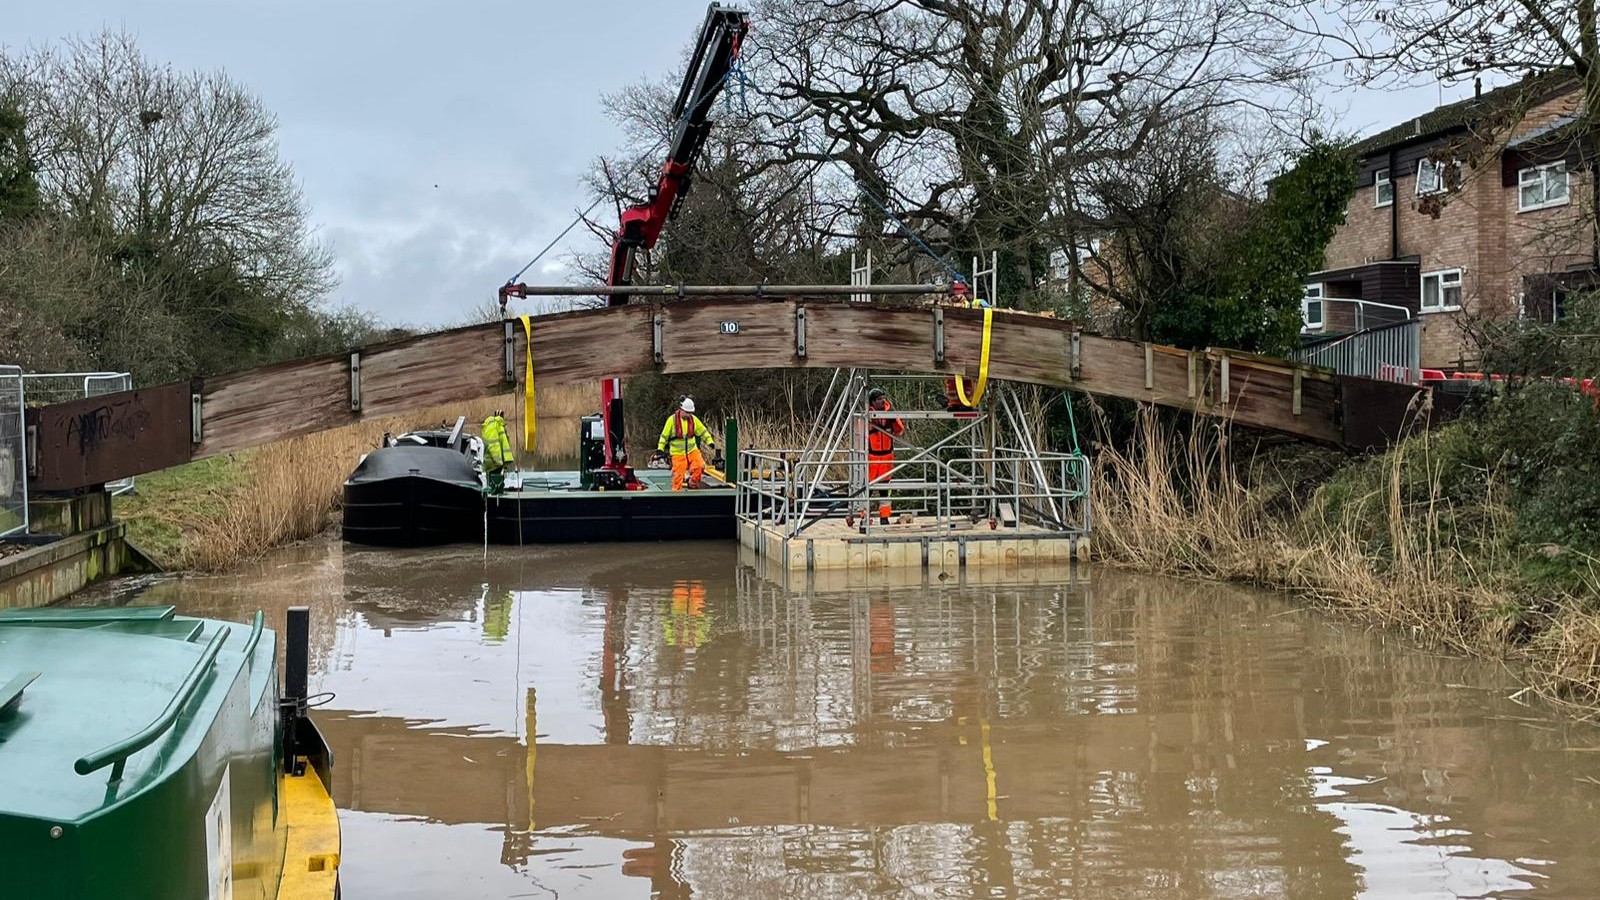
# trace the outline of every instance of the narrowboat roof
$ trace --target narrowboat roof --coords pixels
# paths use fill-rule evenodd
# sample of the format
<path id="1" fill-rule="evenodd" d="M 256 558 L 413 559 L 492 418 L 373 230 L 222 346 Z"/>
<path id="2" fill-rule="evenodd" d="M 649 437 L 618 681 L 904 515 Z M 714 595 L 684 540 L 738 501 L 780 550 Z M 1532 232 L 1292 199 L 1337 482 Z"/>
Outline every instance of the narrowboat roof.
<path id="1" fill-rule="evenodd" d="M 275 647 L 271 633 L 252 625 L 176 616 L 171 606 L 0 611 L 0 819 L 19 817 L 64 823 L 82 822 L 158 786 L 195 756 L 236 680 L 244 674 L 252 703 L 271 693 Z M 121 783 L 111 785 L 112 764 L 79 775 L 80 760 L 93 759 L 137 736 L 160 718 L 193 676 L 193 693 L 179 708 L 176 718 L 147 745 L 127 755 Z M 222 643 L 212 652 L 209 646 L 220 637 Z M 211 651 L 215 662 L 202 664 Z"/>

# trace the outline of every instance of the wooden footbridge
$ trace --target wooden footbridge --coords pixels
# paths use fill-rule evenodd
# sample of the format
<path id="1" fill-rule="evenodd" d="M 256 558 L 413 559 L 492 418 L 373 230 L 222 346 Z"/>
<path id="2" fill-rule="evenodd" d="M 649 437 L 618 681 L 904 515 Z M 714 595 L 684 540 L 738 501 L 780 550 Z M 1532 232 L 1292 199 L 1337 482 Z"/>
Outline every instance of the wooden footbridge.
<path id="1" fill-rule="evenodd" d="M 539 386 L 645 374 L 755 369 L 860 367 L 889 371 L 978 375 L 984 344 L 984 311 L 913 303 L 851 302 L 797 293 L 775 297 L 660 300 L 469 326 L 323 356 L 29 409 L 29 484 L 35 491 L 68 491 L 359 421 L 504 394 L 518 388 L 529 365 Z M 1227 350 L 1192 351 L 1092 335 L 1067 320 L 1000 310 L 993 312 L 987 372 L 990 377 L 1123 398 L 1232 419 L 1235 423 L 1316 441 L 1360 448 L 1382 446 L 1400 432 L 1418 388 L 1335 374 L 1325 369 Z"/>

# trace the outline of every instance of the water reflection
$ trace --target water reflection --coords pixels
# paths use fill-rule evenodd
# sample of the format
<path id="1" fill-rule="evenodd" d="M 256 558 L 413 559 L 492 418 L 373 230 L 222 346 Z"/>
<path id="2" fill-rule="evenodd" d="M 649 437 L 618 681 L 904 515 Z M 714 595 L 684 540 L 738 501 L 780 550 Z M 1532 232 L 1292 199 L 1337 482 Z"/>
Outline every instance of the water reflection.
<path id="1" fill-rule="evenodd" d="M 1594 732 L 1552 721 L 1528 722 L 1492 670 L 1399 647 L 1384 636 L 1332 625 L 1262 595 L 1110 573 L 1011 572 L 986 579 L 775 586 L 719 546 L 458 549 L 397 554 L 348 550 L 327 542 L 283 554 L 235 577 L 164 582 L 136 599 L 233 619 L 306 601 L 315 608 L 315 688 L 337 694 L 318 719 L 337 751 L 336 799 L 345 814 L 344 883 L 351 896 L 844 897 L 1115 897 L 1588 896 L 1600 873 L 1592 854 L 1598 790 L 1579 783 L 1600 757 L 1565 747 L 1600 744 Z"/>

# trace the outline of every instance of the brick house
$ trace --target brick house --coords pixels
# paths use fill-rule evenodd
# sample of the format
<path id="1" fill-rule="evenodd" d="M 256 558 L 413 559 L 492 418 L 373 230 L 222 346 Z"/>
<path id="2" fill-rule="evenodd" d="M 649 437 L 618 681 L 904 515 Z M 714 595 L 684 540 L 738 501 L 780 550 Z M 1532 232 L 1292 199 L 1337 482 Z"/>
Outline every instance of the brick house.
<path id="1" fill-rule="evenodd" d="M 1359 164 L 1357 188 L 1341 225 L 1326 249 L 1322 270 L 1309 274 L 1303 309 L 1308 336 L 1345 331 L 1413 316 L 1421 321 L 1421 360 L 1424 367 L 1457 368 L 1471 365 L 1477 351 L 1462 328 L 1470 319 L 1558 316 L 1564 291 L 1596 283 L 1600 259 L 1587 213 L 1592 207 L 1592 175 L 1582 163 L 1571 127 L 1580 99 L 1578 83 L 1559 73 L 1530 79 L 1443 107 L 1359 141 L 1353 149 Z"/>

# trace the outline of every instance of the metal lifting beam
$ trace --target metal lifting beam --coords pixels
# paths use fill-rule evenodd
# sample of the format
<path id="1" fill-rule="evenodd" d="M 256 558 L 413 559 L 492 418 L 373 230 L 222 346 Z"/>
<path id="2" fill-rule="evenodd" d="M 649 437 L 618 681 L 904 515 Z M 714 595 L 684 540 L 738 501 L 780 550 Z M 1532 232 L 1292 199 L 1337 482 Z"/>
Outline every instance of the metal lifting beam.
<path id="1" fill-rule="evenodd" d="M 898 295 L 952 294 L 952 284 L 893 284 L 860 286 L 831 284 L 795 285 L 762 284 L 754 285 L 530 285 L 519 284 L 506 286 L 505 293 L 509 296 L 519 297 L 548 296 L 769 296 L 776 297 L 857 295 L 861 294 Z"/>

